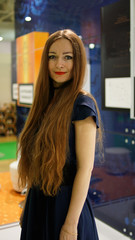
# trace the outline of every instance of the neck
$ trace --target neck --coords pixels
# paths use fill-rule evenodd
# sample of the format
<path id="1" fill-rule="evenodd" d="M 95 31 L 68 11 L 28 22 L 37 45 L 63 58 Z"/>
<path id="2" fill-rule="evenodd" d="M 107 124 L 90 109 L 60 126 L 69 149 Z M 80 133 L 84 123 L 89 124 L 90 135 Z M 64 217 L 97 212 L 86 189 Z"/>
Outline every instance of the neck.
<path id="1" fill-rule="evenodd" d="M 72 79 L 65 82 L 61 83 L 55 82 L 57 81 L 52 80 L 54 90 L 55 89 L 59 89 L 64 88 L 70 84 L 72 80 Z"/>
<path id="2" fill-rule="evenodd" d="M 53 87 L 54 89 L 58 89 L 62 87 L 64 84 L 65 83 L 59 83 L 53 80 L 52 79 Z"/>

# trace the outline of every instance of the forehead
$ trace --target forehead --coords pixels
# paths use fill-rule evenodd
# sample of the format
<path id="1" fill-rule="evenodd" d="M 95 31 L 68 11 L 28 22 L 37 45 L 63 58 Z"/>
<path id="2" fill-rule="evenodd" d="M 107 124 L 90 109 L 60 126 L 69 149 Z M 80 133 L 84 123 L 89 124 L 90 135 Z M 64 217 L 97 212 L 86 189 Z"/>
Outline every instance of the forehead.
<path id="1" fill-rule="evenodd" d="M 66 39 L 59 39 L 55 41 L 51 46 L 49 50 L 50 53 L 51 51 L 54 52 L 73 52 L 73 50 L 72 45 L 70 41 Z"/>

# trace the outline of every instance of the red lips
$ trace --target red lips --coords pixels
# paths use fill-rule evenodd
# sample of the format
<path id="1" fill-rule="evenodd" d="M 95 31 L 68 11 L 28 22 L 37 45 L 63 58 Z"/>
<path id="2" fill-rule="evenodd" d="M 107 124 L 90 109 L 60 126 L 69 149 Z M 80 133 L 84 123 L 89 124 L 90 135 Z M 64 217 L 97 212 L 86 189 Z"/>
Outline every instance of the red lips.
<path id="1" fill-rule="evenodd" d="M 59 75 L 63 75 L 67 72 L 55 72 L 55 74 Z"/>

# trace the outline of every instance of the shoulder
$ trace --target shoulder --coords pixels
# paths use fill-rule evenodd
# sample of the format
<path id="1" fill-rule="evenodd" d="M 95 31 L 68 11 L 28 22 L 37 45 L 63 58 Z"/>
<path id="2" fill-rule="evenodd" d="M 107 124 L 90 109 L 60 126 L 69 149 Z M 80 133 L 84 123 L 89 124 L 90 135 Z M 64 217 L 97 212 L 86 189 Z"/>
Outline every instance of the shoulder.
<path id="1" fill-rule="evenodd" d="M 72 121 L 81 120 L 82 120 L 90 116 L 92 116 L 94 119 L 97 125 L 98 128 L 99 125 L 98 120 L 98 116 L 96 102 L 94 98 L 88 94 L 86 92 L 85 94 L 81 93 L 77 96 L 77 97 L 74 103 L 73 112 Z"/>
<path id="2" fill-rule="evenodd" d="M 79 94 L 76 99 L 75 102 L 74 106 L 81 105 L 87 106 L 93 108 L 91 109 L 96 110 L 95 102 L 93 97 L 92 97 L 87 94 Z"/>

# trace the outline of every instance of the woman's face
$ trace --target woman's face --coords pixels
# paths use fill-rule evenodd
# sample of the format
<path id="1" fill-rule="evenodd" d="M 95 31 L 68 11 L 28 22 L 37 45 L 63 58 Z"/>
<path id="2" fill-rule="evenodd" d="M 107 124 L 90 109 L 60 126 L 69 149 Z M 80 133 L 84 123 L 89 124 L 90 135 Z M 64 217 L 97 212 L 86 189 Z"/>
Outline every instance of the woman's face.
<path id="1" fill-rule="evenodd" d="M 49 50 L 48 59 L 49 57 L 49 66 L 48 64 L 49 70 L 49 76 L 59 85 L 69 80 L 73 77 L 73 49 L 71 44 L 69 40 L 63 38 L 63 39 L 56 40 L 51 46 Z"/>

